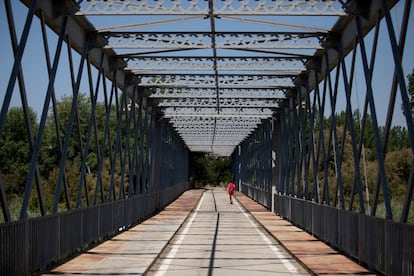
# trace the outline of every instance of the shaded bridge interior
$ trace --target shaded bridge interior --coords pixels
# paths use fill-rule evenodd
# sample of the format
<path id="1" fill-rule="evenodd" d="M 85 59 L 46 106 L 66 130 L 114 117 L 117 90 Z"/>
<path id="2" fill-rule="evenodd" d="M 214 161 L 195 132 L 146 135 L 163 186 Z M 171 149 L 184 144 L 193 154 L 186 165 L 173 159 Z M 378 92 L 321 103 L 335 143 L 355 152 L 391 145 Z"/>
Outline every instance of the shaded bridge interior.
<path id="1" fill-rule="evenodd" d="M 405 58 L 404 47 L 413 47 L 411 1 L 320 1 L 187 0 L 169 1 L 102 0 L 20 1 L 5 0 L 1 8 L 2 40 L 6 72 L 1 75 L 2 106 L 0 117 L 0 138 L 4 149 L 13 149 L 12 112 L 16 106 L 22 110 L 27 151 L 25 167 L 19 178 L 13 178 L 14 169 L 2 164 L 0 180 L 3 234 L 31 244 L 31 253 L 10 241 L 0 248 L 25 255 L 25 266 L 10 266 L 11 271 L 31 271 L 42 268 L 52 262 L 101 237 L 111 235 L 121 226 L 134 224 L 164 207 L 191 186 L 191 153 L 202 152 L 216 157 L 231 156 L 233 177 L 242 192 L 379 272 L 403 274 L 413 267 L 413 237 L 406 237 L 413 227 L 409 221 L 414 177 L 413 156 L 414 130 L 412 114 L 406 76 L 413 69 L 412 54 Z M 394 211 L 392 177 L 387 171 L 387 147 L 395 125 L 401 125 L 406 141 L 408 160 L 399 211 Z M 54 229 L 51 239 L 57 241 L 67 236 L 73 237 L 49 250 L 44 247 L 45 239 L 28 237 L 13 230 L 15 224 L 22 229 Z M 368 186 L 364 144 L 368 133 L 372 138 L 373 166 L 377 172 Z M 32 260 L 33 252 L 43 252 L 45 257 Z M 10 207 L 13 200 L 20 212 L 15 216 Z M 14 152 L 3 150 L 6 157 L 14 160 Z M 400 234 L 404 238 L 397 240 L 382 238 Z M 370 228 L 381 229 L 378 235 L 371 235 Z M 10 188 L 12 178 L 16 183 L 16 191 Z M 368 239 L 373 242 L 361 244 L 359 239 Z M 383 206 L 383 214 L 377 214 L 378 206 Z M 68 103 L 64 112 L 61 98 Z M 63 225 L 71 225 L 69 234 Z M 377 256 L 368 255 L 370 251 L 378 252 Z M 348 159 L 352 160 L 350 167 L 344 163 Z M 36 219 L 37 224 L 26 223 Z"/>

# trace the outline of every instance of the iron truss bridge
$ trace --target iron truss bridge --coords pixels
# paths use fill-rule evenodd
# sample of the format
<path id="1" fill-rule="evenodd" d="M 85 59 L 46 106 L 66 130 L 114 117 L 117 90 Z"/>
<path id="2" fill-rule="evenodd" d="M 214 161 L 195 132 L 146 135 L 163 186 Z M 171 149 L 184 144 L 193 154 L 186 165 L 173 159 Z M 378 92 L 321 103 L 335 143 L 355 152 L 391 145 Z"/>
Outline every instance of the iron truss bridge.
<path id="1" fill-rule="evenodd" d="M 295 81 L 307 68 L 318 50 L 322 50 L 328 41 L 334 23 L 348 14 L 349 3 L 345 1 L 131 1 L 76 1 L 69 9 L 75 17 L 84 18 L 93 23 L 97 34 L 103 41 L 103 48 L 113 50 L 125 65 L 124 69 L 137 77 L 138 92 L 147 95 L 155 104 L 162 117 L 169 121 L 191 151 L 198 151 L 227 156 L 265 120 L 272 119 L 287 103 L 286 94 L 296 87 Z M 324 18 L 329 24 L 309 24 L 315 16 Z M 288 16 L 294 16 L 294 23 L 278 21 Z M 129 97 L 140 101 L 141 94 Z M 115 15 L 126 20 L 111 20 Z"/>
<path id="2" fill-rule="evenodd" d="M 200 152 L 216 156 L 231 156 L 232 176 L 242 192 L 377 272 L 393 275 L 413 275 L 414 265 L 413 207 L 414 179 L 414 131 L 412 90 L 414 34 L 413 5 L 411 0 L 148 0 L 2 0 L 0 4 L 0 98 L 3 102 L 0 113 L 0 274 L 17 275 L 30 274 L 137 223 L 165 207 L 190 187 L 194 161 Z"/>

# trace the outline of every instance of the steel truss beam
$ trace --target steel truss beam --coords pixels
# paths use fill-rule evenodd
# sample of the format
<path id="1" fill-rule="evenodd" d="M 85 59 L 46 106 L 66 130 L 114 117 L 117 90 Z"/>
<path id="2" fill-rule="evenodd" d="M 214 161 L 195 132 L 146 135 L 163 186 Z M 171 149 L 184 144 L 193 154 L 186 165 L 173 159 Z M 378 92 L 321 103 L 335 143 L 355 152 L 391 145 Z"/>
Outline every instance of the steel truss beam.
<path id="1" fill-rule="evenodd" d="M 264 88 L 293 87 L 293 76 L 267 75 L 224 75 L 222 74 L 217 77 L 215 75 L 201 74 L 195 74 L 191 75 L 141 75 L 140 78 L 141 79 L 140 86 L 154 87 L 152 86 L 161 87 L 215 87 L 217 84 L 220 87 L 247 87 L 258 88 L 262 87 Z"/>
<path id="2" fill-rule="evenodd" d="M 247 0 L 243 1 L 231 0 L 225 1 L 217 1 L 215 4 L 214 14 L 218 16 L 231 15 L 263 15 L 292 16 L 305 15 L 340 16 L 346 14 L 342 5 L 337 1 L 328 1 L 314 0 L 305 2 L 300 0 L 290 1 L 286 0 L 282 1 L 275 1 L 267 0 L 263 1 Z M 76 14 L 79 15 L 196 15 L 205 16 L 209 14 L 208 1 L 204 0 L 154 1 L 138 1 L 130 0 L 122 1 L 91 0 L 82 2 L 80 9 Z"/>
<path id="3" fill-rule="evenodd" d="M 26 267 L 20 274 L 36 271 L 61 258 L 54 250 L 35 252 L 36 246 L 27 246 L 21 251 L 20 244 L 26 244 L 44 229 L 75 250 L 104 236 L 113 235 L 121 226 L 135 224 L 137 217 L 144 217 L 165 206 L 160 200 L 166 194 L 173 200 L 170 177 L 180 184 L 179 194 L 188 178 L 188 150 L 236 157 L 239 162 L 237 172 L 239 183 L 261 195 L 257 200 L 267 206 L 272 184 L 276 187 L 278 206 L 301 206 L 305 208 L 282 208 L 278 210 L 299 225 L 312 222 L 308 229 L 335 245 L 351 237 L 359 237 L 363 243 L 354 240 L 346 245 L 354 248 L 347 253 L 374 270 L 399 276 L 412 266 L 412 226 L 407 223 L 411 214 L 414 185 L 414 164 L 407 166 L 408 181 L 399 186 L 406 192 L 403 203 L 393 201 L 388 168 L 387 147 L 392 134 L 393 113 L 400 108 L 395 99 L 401 98 L 409 140 L 408 160 L 414 155 L 414 126 L 402 63 L 405 41 L 413 31 L 407 30 L 412 3 L 406 0 L 403 18 L 394 23 L 390 9 L 398 0 L 347 1 L 299 0 L 265 1 L 243 0 L 216 1 L 178 0 L 142 1 L 20 0 L 30 9 L 26 16 L 20 16 L 15 28 L 9 0 L 4 0 L 9 31 L 11 64 L 0 115 L 0 139 L 4 131 L 12 99 L 19 89 L 29 147 L 27 173 L 24 177 L 19 222 L 8 224 L 13 219 L 9 207 L 6 174 L 0 176 L 0 198 L 3 218 L 6 222 L 1 240 L 19 237 L 16 264 L 22 265 L 33 256 L 39 256 L 39 267 Z M 22 77 L 28 66 L 24 59 L 28 47 L 41 36 L 40 49 L 44 51 L 45 90 L 39 92 L 45 97 L 37 125 L 31 124 L 27 97 L 31 83 Z M 390 90 L 377 93 L 374 85 L 375 61 L 383 57 L 376 53 L 383 31 L 391 45 L 393 76 Z M 56 156 L 56 179 L 51 193 L 41 185 L 48 179 L 40 173 L 39 161 L 49 145 L 44 145 L 50 119 L 56 139 L 50 156 Z M 55 89 L 56 81 L 66 64 L 68 88 L 73 98 L 66 123 L 59 117 Z M 25 221 L 32 206 L 40 206 L 33 214 L 45 215 L 85 207 L 84 217 L 75 242 L 65 239 L 71 218 L 77 218 L 77 210 L 61 216 L 57 213 L 34 223 Z M 277 16 L 297 16 L 299 22 L 312 16 L 331 16 L 338 21 L 330 29 L 271 21 Z M 372 133 L 375 159 L 372 163 L 378 172 L 372 184 L 366 185 L 363 169 L 366 135 Z M 357 68 L 362 72 L 365 99 L 359 127 L 353 117 Z M 122 15 L 137 22 L 120 26 L 93 26 L 104 20 L 89 15 Z M 218 28 L 229 21 L 273 27 L 270 32 L 257 28 L 253 31 L 229 31 Z M 157 206 L 145 213 L 137 213 L 132 204 L 142 204 L 142 194 L 155 197 Z M 379 126 L 377 105 L 379 98 L 389 101 L 385 128 Z M 77 102 L 84 83 L 88 92 L 88 113 L 84 119 Z M 71 142 L 77 144 L 75 181 L 67 173 L 73 161 L 69 159 Z M 173 24 L 195 20 L 203 26 L 199 31 L 194 25 L 172 30 Z M 160 32 L 148 19 L 154 15 L 161 19 L 158 24 L 172 23 Z M 337 116 L 341 95 L 345 108 L 341 121 Z M 99 236 L 85 237 L 86 229 L 98 229 Z M 49 36 L 55 34 L 54 56 L 49 47 Z M 90 175 L 87 161 L 92 157 L 97 163 Z M 386 221 L 379 219 L 378 207 L 383 204 Z M 36 33 L 35 16 L 39 17 L 41 34 Z M 394 206 L 402 206 L 401 214 L 395 213 Z M 333 223 L 322 229 L 321 221 Z M 9 256 L 5 246 L 0 256 Z M 351 165 L 343 166 L 346 159 L 352 160 Z M 97 210 L 103 220 L 95 220 Z M 126 210 L 126 216 L 119 216 L 118 212 Z M 374 28 L 373 37 L 365 37 Z M 337 231 L 342 226 L 351 231 Z M 368 252 L 378 251 L 377 258 Z M 380 249 L 368 246 L 382 244 Z M 401 223 L 394 223 L 397 214 Z M 104 229 L 99 228 L 97 222 L 104 224 Z M 49 231 L 54 224 L 58 231 Z M 312 206 L 311 214 L 305 206 Z M 263 14 L 267 20 L 258 19 Z M 107 211 L 108 205 L 114 213 Z"/>
<path id="4" fill-rule="evenodd" d="M 259 14 L 278 15 L 283 14 L 308 15 L 335 12 L 330 15 L 345 14 L 342 5 L 336 2 L 316 1 L 307 2 L 291 1 L 280 3 L 263 1 L 242 3 L 235 1 L 220 2 L 206 1 L 162 1 L 158 3 L 140 2 L 99 1 L 82 3 L 78 15 L 82 15 L 82 10 L 93 13 L 136 14 L 143 12 L 147 15 L 157 13 L 156 8 L 162 15 L 181 14 L 194 15 L 201 14 L 210 20 L 211 32 L 150 32 L 114 31 L 128 26 L 104 28 L 99 32 L 108 42 L 106 47 L 125 51 L 119 55 L 128 64 L 126 68 L 139 76 L 141 86 L 148 89 L 151 97 L 166 118 L 184 118 L 193 114 L 213 118 L 230 117 L 234 118 L 252 116 L 262 118 L 272 116 L 286 97 L 286 91 L 293 88 L 293 80 L 305 69 L 310 57 L 302 54 L 288 54 L 264 53 L 270 49 L 309 50 L 322 49 L 322 43 L 327 37 L 327 31 L 286 32 L 220 32 L 216 30 L 216 22 L 220 16 L 232 20 L 231 15 L 249 15 Z M 212 48 L 213 56 L 159 56 L 160 53 Z M 239 50 L 263 52 L 264 56 L 220 56 L 216 53 L 218 49 L 229 50 Z M 216 124 L 210 131 L 214 134 L 219 132 Z M 182 137 L 188 143 L 189 135 Z M 178 132 L 182 131 L 181 127 L 175 126 Z M 228 127 L 231 132 L 233 127 Z"/>
<path id="5" fill-rule="evenodd" d="M 221 98 L 229 99 L 233 98 L 242 99 L 285 99 L 286 88 L 285 90 L 269 88 L 250 88 L 222 88 L 218 90 L 219 96 Z M 148 97 L 157 99 L 161 99 L 178 98 L 176 99 L 185 98 L 199 99 L 208 98 L 214 98 L 218 95 L 216 89 L 212 88 L 175 88 L 177 87 L 164 88 L 155 87 L 151 88 L 152 94 Z"/>
<path id="6" fill-rule="evenodd" d="M 280 100 L 278 99 L 266 99 L 262 100 L 254 99 L 234 99 L 236 98 L 228 99 L 220 98 L 219 103 L 221 108 L 233 107 L 244 108 L 278 108 Z M 216 107 L 218 103 L 216 99 L 194 99 L 183 98 L 179 99 L 168 99 L 160 100 L 157 106 L 162 108 L 167 107 L 204 107 L 202 108 Z"/>
<path id="7" fill-rule="evenodd" d="M 211 43 L 212 33 L 208 32 L 101 32 L 100 34 L 108 41 L 107 48 L 118 49 L 134 49 L 139 53 L 138 49 L 161 49 L 165 50 L 172 49 L 177 49 L 181 50 L 188 49 L 209 49 L 213 48 L 220 49 L 250 49 L 312 49 L 322 49 L 321 43 L 327 35 L 327 33 L 317 32 L 291 32 L 287 33 L 283 32 L 219 32 L 214 33 L 215 41 L 215 45 Z"/>
<path id="8" fill-rule="evenodd" d="M 198 107 L 200 108 L 176 107 L 168 107 L 163 110 L 164 115 L 168 118 L 172 117 L 185 116 L 204 116 L 215 117 L 215 115 L 228 117 L 231 116 L 237 117 L 240 116 L 252 116 L 261 117 L 265 118 L 272 115 L 274 112 L 274 110 L 269 108 L 249 108 L 245 110 L 242 108 L 227 108 L 219 110 L 216 108 L 204 108 Z"/>
<path id="9" fill-rule="evenodd" d="M 224 71 L 233 71 L 237 68 L 237 71 L 262 72 L 271 72 L 275 73 L 297 75 L 306 69 L 305 64 L 308 60 L 303 57 L 245 57 L 241 56 L 225 57 L 217 57 L 215 60 L 213 57 L 204 56 L 182 57 L 177 56 L 163 57 L 138 57 L 127 57 L 125 60 L 128 64 L 127 69 L 128 69 L 139 75 L 151 72 L 153 71 L 161 73 L 165 71 L 206 71 L 213 70 L 214 66 L 214 62 L 216 59 L 217 65 L 217 70 Z"/>

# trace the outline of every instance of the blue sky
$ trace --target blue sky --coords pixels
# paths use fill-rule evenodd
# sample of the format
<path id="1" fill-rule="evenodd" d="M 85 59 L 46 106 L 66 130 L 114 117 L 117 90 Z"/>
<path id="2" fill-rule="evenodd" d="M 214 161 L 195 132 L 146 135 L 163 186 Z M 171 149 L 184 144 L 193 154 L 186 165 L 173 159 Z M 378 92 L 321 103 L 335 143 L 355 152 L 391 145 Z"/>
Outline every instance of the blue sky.
<path id="1" fill-rule="evenodd" d="M 41 37 L 39 20 L 35 18 L 23 60 L 24 75 L 29 105 L 36 111 L 39 117 L 43 107 L 44 95 L 47 85 L 47 74 Z M 393 61 L 388 39 L 384 24 L 381 28 L 380 40 L 374 73 L 374 80 L 373 85 L 379 124 L 384 125 L 388 106 L 388 96 L 391 85 L 391 79 L 393 72 Z M 9 40 L 9 36 L 3 0 L 0 4 L 0 58 L 1 62 L 0 71 L 0 99 L 3 100 L 13 62 L 13 55 Z M 68 68 L 66 48 L 64 48 L 60 66 L 58 71 L 55 88 L 58 97 L 71 94 L 71 86 L 68 76 Z M 414 35 L 414 20 L 412 15 L 410 21 L 408 34 L 403 62 L 405 75 L 411 73 L 414 67 Z M 360 109 L 362 109 L 365 90 L 364 77 L 359 64 L 355 82 L 355 88 L 353 92 L 353 109 L 357 108 L 359 103 Z M 236 21 L 222 20 L 217 20 L 217 27 L 230 31 L 247 31 L 250 25 Z M 19 37 L 22 29 L 27 11 L 18 1 L 12 1 L 16 17 L 15 21 Z M 209 31 L 210 26 L 208 20 L 205 20 L 205 24 L 197 25 L 191 22 L 183 22 L 175 26 L 181 26 L 186 31 L 200 30 Z M 398 97 L 394 115 L 393 124 L 405 126 L 404 120 L 400 107 L 400 97 Z M 405 1 L 401 1 L 391 13 L 396 20 L 396 30 L 400 27 L 400 22 L 403 15 L 402 8 Z M 49 31 L 48 35 L 52 58 L 56 42 L 56 35 Z M 313 26 L 324 26 L 331 24 L 332 19 L 326 17 L 324 22 L 317 22 L 313 19 Z M 298 17 L 284 18 L 276 20 L 287 24 L 296 23 Z M 12 106 L 21 106 L 17 88 L 12 100 Z M 89 93 L 86 75 L 84 75 L 81 87 L 82 92 Z M 344 109 L 345 98 L 342 92 L 338 104 L 337 111 Z M 368 57 L 370 54 L 370 43 L 373 35 L 369 35 L 366 40 L 368 51 Z M 274 29 L 274 26 L 261 25 L 262 30 Z M 159 29 L 166 30 L 167 26 L 152 26 L 154 30 Z M 75 63 L 79 62 L 78 56 L 74 53 Z M 128 22 L 128 17 L 123 17 L 122 21 Z M 125 22 L 116 21 L 117 25 Z M 100 24 L 98 19 L 95 24 Z M 150 30 L 147 26 L 144 30 Z"/>

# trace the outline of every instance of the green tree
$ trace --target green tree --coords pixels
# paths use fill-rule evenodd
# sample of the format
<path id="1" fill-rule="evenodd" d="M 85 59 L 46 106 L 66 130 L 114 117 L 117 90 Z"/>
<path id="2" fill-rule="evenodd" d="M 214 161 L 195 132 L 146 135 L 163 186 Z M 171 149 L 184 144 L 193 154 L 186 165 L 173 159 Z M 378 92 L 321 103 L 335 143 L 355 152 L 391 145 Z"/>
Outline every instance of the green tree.
<path id="1" fill-rule="evenodd" d="M 414 111 L 414 68 L 412 72 L 412 73 L 408 75 L 407 74 L 408 84 L 408 88 L 407 88 L 410 100 L 411 113 L 413 113 Z"/>
<path id="2" fill-rule="evenodd" d="M 196 182 L 205 184 L 216 185 L 220 185 L 220 183 L 226 183 L 230 181 L 232 177 L 231 168 L 231 162 L 230 158 L 211 156 L 206 155 L 200 153 L 195 156 L 194 161 L 194 177 Z"/>
<path id="3" fill-rule="evenodd" d="M 401 126 L 394 126 L 390 131 L 388 150 L 390 152 L 403 149 L 405 148 L 409 148 L 410 146 L 409 142 L 407 129 Z"/>
<path id="4" fill-rule="evenodd" d="M 52 108 L 48 116 L 41 152 L 41 157 L 39 161 L 39 166 L 45 181 L 44 185 L 45 189 L 46 198 L 49 207 L 53 199 L 58 176 L 61 156 L 60 148 L 62 147 L 66 137 L 66 133 L 73 100 L 73 96 L 64 96 L 56 103 L 56 112 Z M 67 155 L 67 159 L 65 169 L 69 192 L 70 204 L 73 208 L 77 194 L 77 190 L 79 186 L 81 165 L 84 152 L 86 148 L 86 142 L 88 131 L 88 126 L 91 116 L 92 108 L 90 100 L 85 94 L 79 94 L 77 101 L 77 108 L 78 116 L 74 118 Z M 106 119 L 106 109 L 103 103 L 97 103 L 95 115 L 96 133 L 94 127 L 92 126 L 91 136 L 87 156 L 86 155 L 87 165 L 86 174 L 90 172 L 96 176 L 98 168 L 98 153 L 100 149 L 95 142 L 97 140 L 99 145 L 102 142 Z M 84 175 L 81 181 L 85 181 L 91 196 L 91 192 L 94 188 L 95 181 L 91 176 Z M 111 114 L 111 121 L 109 129 L 113 138 L 116 130 L 115 126 L 116 114 L 114 110 Z M 61 197 L 61 202 L 64 202 L 63 191 Z M 106 150 L 109 151 L 109 144 Z M 106 144 L 109 142 L 107 138 Z"/>
<path id="5" fill-rule="evenodd" d="M 13 107 L 9 110 L 2 137 L 0 141 L 0 170 L 4 177 L 5 187 L 7 194 L 21 195 L 23 193 L 31 158 L 31 150 L 29 137 L 23 109 L 19 107 Z M 35 134 L 38 127 L 36 120 L 36 114 L 33 110 L 29 108 L 29 120 Z"/>

